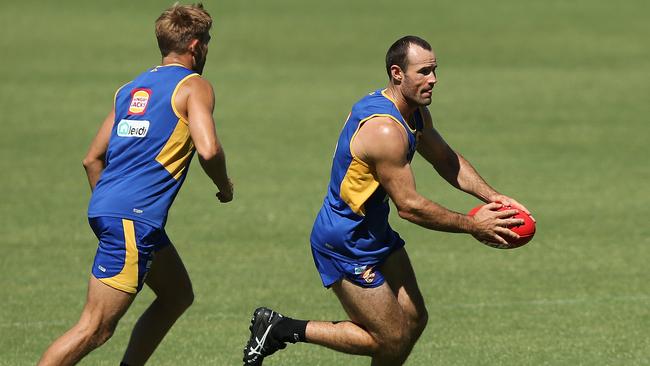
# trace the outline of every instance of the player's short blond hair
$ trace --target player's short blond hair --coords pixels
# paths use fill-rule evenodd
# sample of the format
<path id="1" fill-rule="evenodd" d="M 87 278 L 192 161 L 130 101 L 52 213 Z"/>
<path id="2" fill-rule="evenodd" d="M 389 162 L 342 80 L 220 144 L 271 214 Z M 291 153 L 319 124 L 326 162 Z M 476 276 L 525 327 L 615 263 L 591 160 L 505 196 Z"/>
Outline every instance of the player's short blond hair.
<path id="1" fill-rule="evenodd" d="M 193 39 L 199 39 L 202 43 L 207 43 L 209 39 L 209 34 L 212 24 L 212 18 L 204 9 L 202 3 L 187 5 L 180 5 L 176 2 L 174 5 L 163 12 L 156 21 L 155 26 L 155 32 L 160 50 L 163 57 L 172 52 L 182 54 L 187 52 L 188 43 Z"/>

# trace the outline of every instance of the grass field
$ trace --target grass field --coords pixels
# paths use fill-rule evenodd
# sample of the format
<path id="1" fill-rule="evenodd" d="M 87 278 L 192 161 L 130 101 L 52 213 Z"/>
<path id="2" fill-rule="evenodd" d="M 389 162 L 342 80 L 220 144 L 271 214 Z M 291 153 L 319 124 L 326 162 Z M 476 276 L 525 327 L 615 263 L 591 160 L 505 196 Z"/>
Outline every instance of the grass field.
<path id="1" fill-rule="evenodd" d="M 346 317 L 332 293 L 322 289 L 307 244 L 312 221 L 324 195 L 335 141 L 351 105 L 368 91 L 385 86 L 383 59 L 387 47 L 402 34 L 418 34 L 431 41 L 439 60 L 438 80 L 431 109 L 440 132 L 499 190 L 522 201 L 536 214 L 538 234 L 528 246 L 508 252 L 485 247 L 468 236 L 431 232 L 393 217 L 392 224 L 404 236 L 430 312 L 429 325 L 409 360 L 408 365 L 650 365 L 649 203 L 650 69 L 648 1 L 638 0 L 619 2 L 582 0 L 568 1 L 353 1 L 241 0 L 204 3 L 216 20 L 205 77 L 215 85 L 217 100 L 215 117 L 236 186 L 236 199 L 228 205 L 217 205 L 212 186 L 196 162 L 172 210 L 167 228 L 193 279 L 197 301 L 171 332 L 149 362 L 153 365 L 239 365 L 251 310 L 263 303 L 298 318 L 339 319 Z M 34 365 L 47 345 L 76 321 L 82 306 L 96 242 L 84 216 L 89 193 L 81 161 L 102 117 L 109 111 L 114 90 L 139 72 L 160 62 L 153 32 L 153 21 L 170 2 L 4 1 L 0 15 L 0 105 L 3 119 L 0 137 L 0 365 Z M 295 345 L 265 361 L 265 365 L 368 365 L 368 359 L 339 354 L 310 345 Z M 478 202 L 446 185 L 420 157 L 414 162 L 419 192 L 461 213 Z M 153 297 L 146 289 L 127 313 L 111 341 L 85 359 L 82 365 L 117 365 L 134 322 Z"/>

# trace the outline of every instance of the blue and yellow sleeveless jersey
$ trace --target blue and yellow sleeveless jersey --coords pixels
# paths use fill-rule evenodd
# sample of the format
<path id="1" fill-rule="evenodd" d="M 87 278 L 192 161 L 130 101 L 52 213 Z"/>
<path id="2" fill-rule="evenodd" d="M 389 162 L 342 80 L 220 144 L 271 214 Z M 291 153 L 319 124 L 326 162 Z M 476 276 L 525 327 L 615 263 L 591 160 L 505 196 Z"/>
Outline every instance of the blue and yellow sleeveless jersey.
<path id="1" fill-rule="evenodd" d="M 105 159 L 106 165 L 92 195 L 87 213 L 90 218 L 103 216 L 124 218 L 149 224 L 158 228 L 164 227 L 169 209 L 185 178 L 195 149 L 190 136 L 188 123 L 176 110 L 173 101 L 179 87 L 185 80 L 199 75 L 180 65 L 173 64 L 151 68 L 120 88 L 115 94 L 115 118 Z"/>
<path id="2" fill-rule="evenodd" d="M 313 249 L 341 260 L 360 264 L 375 263 L 384 258 L 396 247 L 404 244 L 397 232 L 393 231 L 388 222 L 389 208 L 387 192 L 381 187 L 373 168 L 351 153 L 350 145 L 359 129 L 365 123 L 373 123 L 373 117 L 388 117 L 404 128 L 408 137 L 408 148 L 407 157 L 410 162 L 416 150 L 416 137 L 423 127 L 422 115 L 420 109 L 414 113 L 413 120 L 416 129 L 412 130 L 401 115 L 395 104 L 383 90 L 377 90 L 364 97 L 354 105 L 340 134 L 335 152 L 327 195 L 314 223 L 310 240 Z"/>

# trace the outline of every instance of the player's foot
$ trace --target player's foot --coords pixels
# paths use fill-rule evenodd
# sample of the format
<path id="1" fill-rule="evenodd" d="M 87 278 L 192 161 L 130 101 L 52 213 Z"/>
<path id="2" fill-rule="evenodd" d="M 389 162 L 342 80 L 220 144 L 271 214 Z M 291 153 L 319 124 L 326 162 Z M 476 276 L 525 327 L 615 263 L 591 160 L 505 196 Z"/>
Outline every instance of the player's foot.
<path id="1" fill-rule="evenodd" d="M 245 366 L 255 365 L 256 366 L 262 365 L 263 358 L 272 354 L 278 350 L 287 347 L 285 343 L 274 338 L 271 333 L 271 329 L 284 317 L 282 315 L 270 309 L 261 306 L 254 311 L 251 321 L 251 325 L 249 328 L 251 335 L 247 344 L 244 349 L 244 356 L 243 361 Z"/>

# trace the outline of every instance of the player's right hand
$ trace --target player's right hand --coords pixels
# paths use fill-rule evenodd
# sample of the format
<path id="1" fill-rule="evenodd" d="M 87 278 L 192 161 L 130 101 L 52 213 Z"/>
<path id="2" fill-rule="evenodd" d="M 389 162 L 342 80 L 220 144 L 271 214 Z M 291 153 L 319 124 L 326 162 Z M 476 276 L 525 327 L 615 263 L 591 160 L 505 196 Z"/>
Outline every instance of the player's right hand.
<path id="1" fill-rule="evenodd" d="M 234 190 L 232 182 L 229 178 L 228 181 L 228 187 L 225 189 L 220 190 L 217 194 L 216 192 L 216 197 L 218 198 L 221 203 L 226 203 L 232 201 L 234 193 Z"/>
<path id="2" fill-rule="evenodd" d="M 489 242 L 507 245 L 508 243 L 503 236 L 514 239 L 518 239 L 519 235 L 509 229 L 509 227 L 521 225 L 525 222 L 521 219 L 516 219 L 510 218 L 519 212 L 515 209 L 506 209 L 501 211 L 497 211 L 504 206 L 501 203 L 493 202 L 484 206 L 480 209 L 471 217 L 474 222 L 474 230 L 471 234 L 478 240 L 484 243 Z"/>

